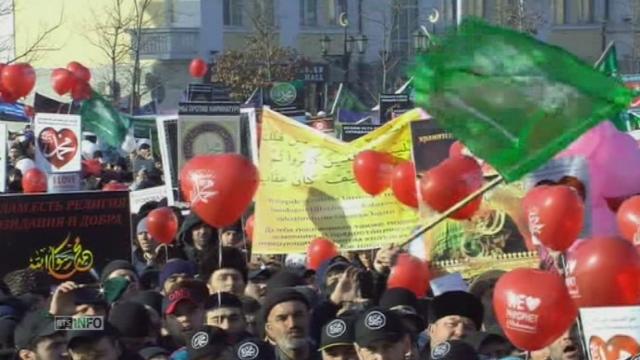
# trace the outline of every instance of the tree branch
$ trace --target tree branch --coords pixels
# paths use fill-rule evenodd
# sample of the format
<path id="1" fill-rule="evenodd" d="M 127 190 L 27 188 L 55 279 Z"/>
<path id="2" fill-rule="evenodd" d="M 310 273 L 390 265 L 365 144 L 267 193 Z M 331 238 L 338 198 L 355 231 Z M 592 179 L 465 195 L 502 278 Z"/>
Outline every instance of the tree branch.
<path id="1" fill-rule="evenodd" d="M 59 28 L 61 27 L 63 20 L 64 9 L 62 9 L 58 22 L 54 25 L 48 28 L 38 36 L 32 44 L 25 50 L 21 53 L 17 55 L 12 59 L 7 62 L 7 64 L 13 63 L 19 61 L 27 62 L 29 63 L 35 61 L 38 57 L 41 52 L 52 51 L 58 50 L 60 48 L 45 46 L 47 40 L 49 36 Z"/>

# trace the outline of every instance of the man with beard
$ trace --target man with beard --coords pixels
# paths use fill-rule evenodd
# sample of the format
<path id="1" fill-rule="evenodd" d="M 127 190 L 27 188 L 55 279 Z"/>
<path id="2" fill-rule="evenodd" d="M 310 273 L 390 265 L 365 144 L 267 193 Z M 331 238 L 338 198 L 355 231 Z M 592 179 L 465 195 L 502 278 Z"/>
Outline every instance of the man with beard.
<path id="1" fill-rule="evenodd" d="M 430 350 L 440 343 L 449 340 L 464 340 L 466 337 L 479 331 L 482 325 L 484 312 L 481 301 L 471 294 L 463 291 L 450 291 L 437 296 L 432 301 L 430 307 L 430 319 L 431 323 L 428 328 L 428 332 L 430 337 Z"/>
<path id="2" fill-rule="evenodd" d="M 211 294 L 205 301 L 205 309 L 206 313 L 205 318 L 206 325 L 218 327 L 227 332 L 230 340 L 234 343 L 250 335 L 247 332 L 247 326 L 242 303 L 235 295 L 225 292 Z"/>
<path id="3" fill-rule="evenodd" d="M 276 359 L 283 360 L 307 360 L 318 359 L 318 353 L 314 350 L 308 337 L 309 333 L 310 310 L 308 301 L 304 295 L 293 289 L 280 289 L 269 293 L 264 302 L 262 318 L 267 339 L 275 345 Z"/>
<path id="4" fill-rule="evenodd" d="M 205 324 L 205 315 L 204 302 L 208 294 L 206 286 L 203 282 L 196 280 L 184 280 L 176 285 L 166 296 L 163 302 L 163 309 L 165 326 L 169 333 L 173 348 L 177 347 L 181 347 L 185 345 L 185 337 L 191 332 L 201 327 Z"/>

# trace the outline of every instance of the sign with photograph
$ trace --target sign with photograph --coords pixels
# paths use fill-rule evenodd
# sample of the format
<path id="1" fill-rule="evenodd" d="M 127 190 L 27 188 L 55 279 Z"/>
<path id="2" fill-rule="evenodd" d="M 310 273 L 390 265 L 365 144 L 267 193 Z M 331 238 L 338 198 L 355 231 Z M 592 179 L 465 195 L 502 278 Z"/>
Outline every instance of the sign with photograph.
<path id="1" fill-rule="evenodd" d="M 81 155 L 80 146 L 81 120 L 79 115 L 37 113 L 35 119 L 35 133 L 36 163 L 39 168 L 44 170 L 48 173 L 73 172 L 81 171 Z"/>
<path id="2" fill-rule="evenodd" d="M 410 99 L 409 94 L 380 94 L 379 101 L 379 107 L 380 113 L 379 115 L 380 123 L 384 124 L 389 121 L 403 113 L 413 108 L 413 105 Z"/>
<path id="3" fill-rule="evenodd" d="M 621 359 L 628 359 L 640 353 L 640 306 L 621 306 L 618 307 L 581 308 L 580 311 L 584 340 L 590 360 Z"/>
<path id="4" fill-rule="evenodd" d="M 340 139 L 345 142 L 349 142 L 359 138 L 373 131 L 379 127 L 379 125 L 365 124 L 341 124 L 339 127 Z"/>

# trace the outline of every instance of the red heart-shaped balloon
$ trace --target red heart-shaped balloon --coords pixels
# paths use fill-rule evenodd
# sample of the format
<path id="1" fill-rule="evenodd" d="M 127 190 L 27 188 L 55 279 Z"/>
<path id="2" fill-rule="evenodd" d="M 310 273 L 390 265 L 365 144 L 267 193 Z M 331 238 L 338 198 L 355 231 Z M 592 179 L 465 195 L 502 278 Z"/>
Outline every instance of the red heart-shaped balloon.
<path id="1" fill-rule="evenodd" d="M 482 170 L 478 163 L 473 158 L 466 156 L 446 159 L 436 166 L 425 172 L 420 181 L 420 189 L 422 198 L 429 207 L 439 212 L 444 212 L 477 190 L 482 186 L 483 179 Z M 481 202 L 481 197 L 478 197 L 459 210 L 453 213 L 450 217 L 454 219 L 468 219 L 479 209 Z"/>
<path id="2" fill-rule="evenodd" d="M 39 133 L 37 143 L 40 151 L 46 160 L 58 169 L 59 169 L 68 164 L 76 155 L 78 151 L 78 140 L 75 134 L 72 130 L 65 128 L 58 131 L 48 126 Z"/>
<path id="3" fill-rule="evenodd" d="M 51 78 L 51 83 L 54 90 L 58 95 L 62 95 L 66 94 L 70 92 L 74 86 L 77 80 L 73 73 L 67 69 L 61 68 L 57 68 L 52 71 Z"/>
<path id="4" fill-rule="evenodd" d="M 574 324 L 577 316 L 577 309 L 568 293 L 563 279 L 559 274 L 532 269 L 516 269 L 502 276 L 498 281 L 494 291 L 493 302 L 496 318 L 510 341 L 518 348 L 531 351 L 541 349 L 551 344 Z"/>
<path id="5" fill-rule="evenodd" d="M 356 181 L 365 192 L 371 195 L 375 196 L 385 191 L 390 185 L 391 181 L 391 177 L 395 162 L 395 158 L 389 154 L 372 150 L 361 151 L 355 158 L 353 165 L 353 170 Z"/>
<path id="6" fill-rule="evenodd" d="M 589 352 L 591 356 L 591 359 L 596 360 L 605 360 L 607 359 L 605 354 L 606 344 L 604 340 L 598 336 L 594 335 L 589 339 Z"/>
<path id="7" fill-rule="evenodd" d="M 24 193 L 36 193 L 47 192 L 47 175 L 41 170 L 37 168 L 30 168 L 23 176 L 22 181 L 22 185 Z"/>
<path id="8" fill-rule="evenodd" d="M 91 78 L 91 74 L 90 70 L 78 62 L 74 61 L 71 61 L 67 66 L 67 70 L 69 70 L 76 78 L 82 82 L 88 83 L 89 82 Z"/>
<path id="9" fill-rule="evenodd" d="M 227 153 L 215 155 L 200 155 L 190 159 L 180 172 L 180 181 L 182 193 L 187 201 L 191 203 L 191 208 L 203 221 L 212 226 L 218 228 L 232 225 L 240 218 L 251 202 L 258 186 L 259 180 L 258 171 L 252 162 L 240 155 Z"/>
<path id="10" fill-rule="evenodd" d="M 529 191 L 523 200 L 523 207 L 528 220 L 530 233 L 538 239 L 547 247 L 557 251 L 565 251 L 571 246 L 581 233 L 584 222 L 584 204 L 577 192 L 572 187 L 561 185 L 548 186 L 544 185 L 535 187 Z"/>
<path id="11" fill-rule="evenodd" d="M 396 198 L 403 204 L 413 208 L 418 208 L 417 191 L 416 181 L 417 181 L 414 163 L 410 161 L 406 161 L 394 167 L 391 184 L 391 188 Z"/>
<path id="12" fill-rule="evenodd" d="M 622 203 L 617 212 L 617 222 L 620 233 L 625 239 L 635 244 L 637 244 L 640 239 L 640 196 L 633 196 Z"/>

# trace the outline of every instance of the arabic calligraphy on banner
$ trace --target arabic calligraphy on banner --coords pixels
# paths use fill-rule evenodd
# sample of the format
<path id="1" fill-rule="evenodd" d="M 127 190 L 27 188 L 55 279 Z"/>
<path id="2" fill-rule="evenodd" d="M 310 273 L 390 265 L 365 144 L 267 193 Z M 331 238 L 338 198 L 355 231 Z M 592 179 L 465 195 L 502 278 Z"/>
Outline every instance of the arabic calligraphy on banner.
<path id="1" fill-rule="evenodd" d="M 55 281 L 73 280 L 77 282 L 96 281 L 90 274 L 101 269 L 110 261 L 117 259 L 131 259 L 131 240 L 129 196 L 127 191 L 114 192 L 83 192 L 52 194 L 18 195 L 0 196 L 0 245 L 3 250 L 0 254 L 0 273 L 7 273 L 14 270 L 28 268 L 45 272 Z"/>
<path id="2" fill-rule="evenodd" d="M 29 267 L 34 270 L 41 270 L 46 272 L 58 280 L 66 280 L 70 278 L 78 271 L 83 272 L 90 270 L 93 265 L 94 256 L 91 251 L 83 248 L 79 237 L 76 237 L 74 241 L 70 241 L 71 235 L 69 234 L 59 246 L 49 246 L 36 250 L 29 260 Z"/>
<path id="3" fill-rule="evenodd" d="M 354 250 L 374 248 L 405 239 L 417 225 L 417 214 L 412 210 L 400 204 L 389 190 L 377 197 L 372 197 L 361 190 L 354 177 L 352 170 L 353 159 L 361 151 L 371 149 L 391 153 L 400 159 L 409 159 L 411 150 L 409 123 L 422 117 L 418 110 L 409 112 L 371 133 L 349 143 L 345 143 L 301 124 L 278 113 L 265 109 L 263 115 L 259 168 L 261 176 L 261 183 L 256 198 L 256 231 L 253 252 L 263 254 L 302 253 L 312 239 L 322 236 L 332 239 L 344 250 Z"/>

